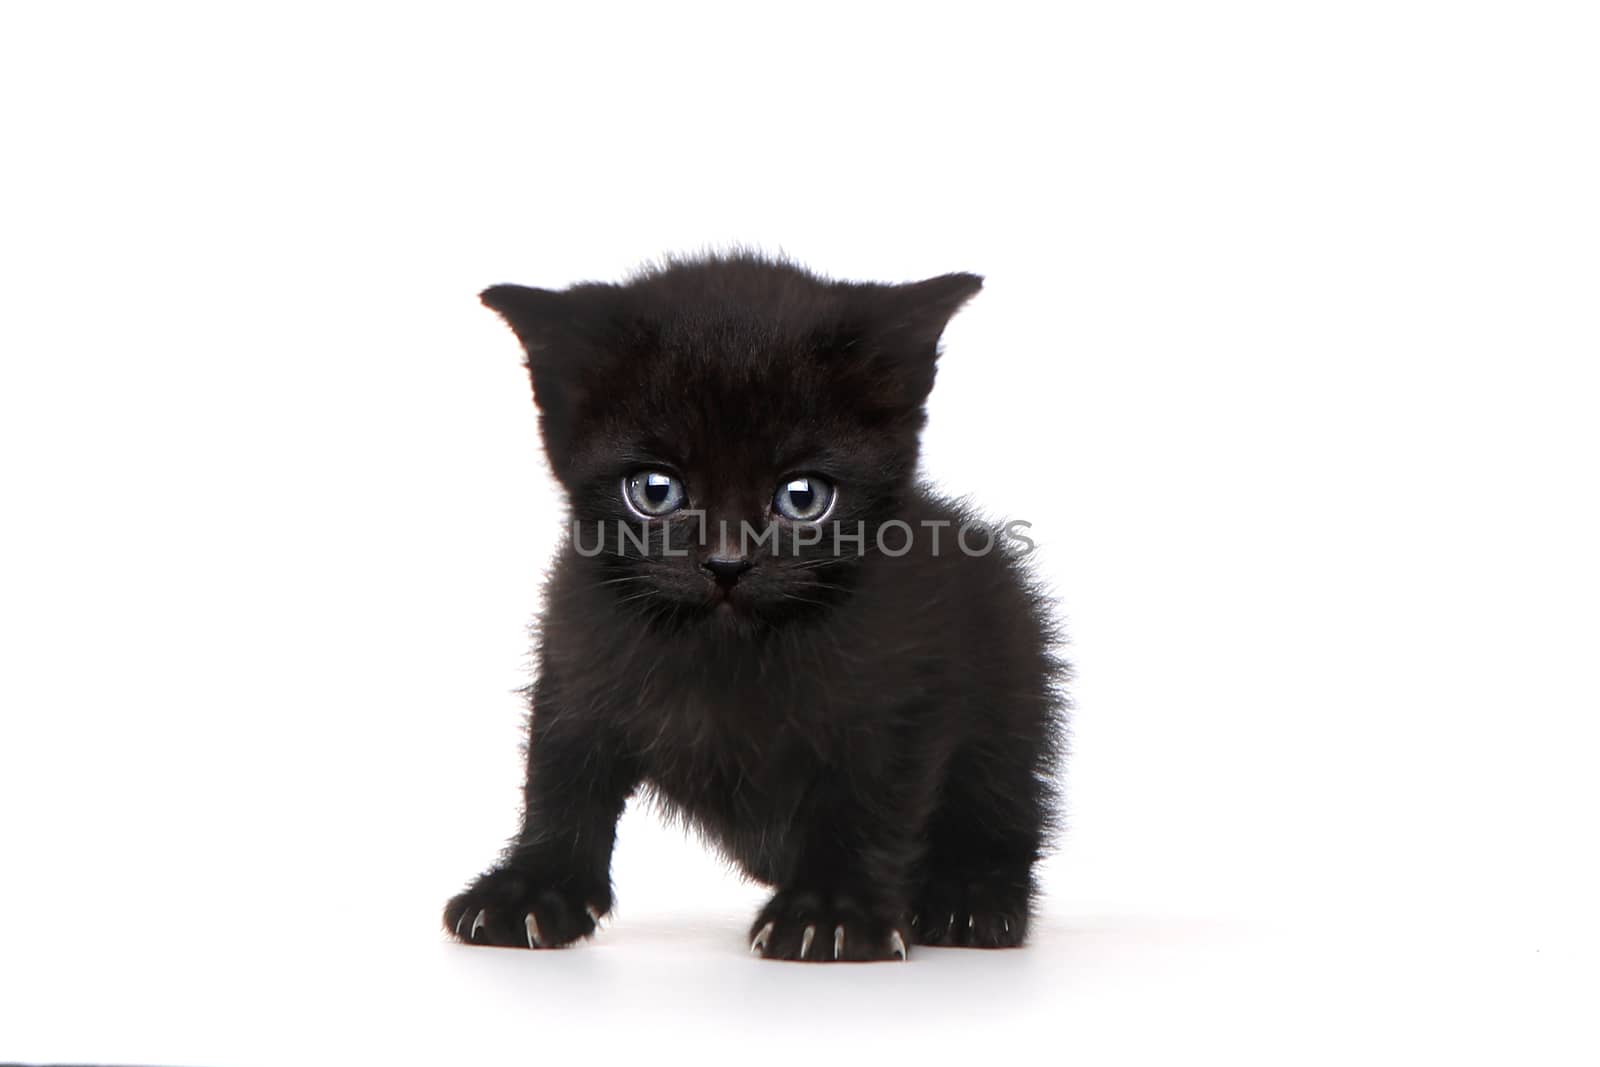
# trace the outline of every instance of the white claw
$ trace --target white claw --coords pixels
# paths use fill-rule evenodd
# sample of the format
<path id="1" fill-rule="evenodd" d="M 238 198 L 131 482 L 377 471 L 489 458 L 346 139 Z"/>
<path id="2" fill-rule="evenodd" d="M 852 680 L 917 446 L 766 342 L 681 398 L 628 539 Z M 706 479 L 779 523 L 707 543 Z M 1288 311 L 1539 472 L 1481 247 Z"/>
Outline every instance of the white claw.
<path id="1" fill-rule="evenodd" d="M 600 913 L 591 904 L 585 908 L 591 920 L 597 925 L 600 923 L 601 917 Z"/>
<path id="2" fill-rule="evenodd" d="M 975 927 L 975 916 L 969 916 L 969 920 L 968 925 L 969 930 L 973 930 Z"/>
<path id="3" fill-rule="evenodd" d="M 919 916 L 913 915 L 910 919 L 910 926 L 915 927 L 918 925 L 919 920 Z"/>
<path id="4" fill-rule="evenodd" d="M 485 923 L 486 917 L 486 909 L 480 909 L 473 921 L 469 935 L 469 940 L 475 940 L 478 933 Z"/>
<path id="5" fill-rule="evenodd" d="M 845 934 L 844 926 L 840 925 L 835 928 L 833 944 L 833 957 L 836 961 L 841 957 L 844 945 Z"/>
<path id="6" fill-rule="evenodd" d="M 525 916 L 525 927 L 528 943 L 530 949 L 542 947 L 541 935 L 536 916 L 530 912 Z"/>
<path id="7" fill-rule="evenodd" d="M 454 927 L 455 936 L 459 938 L 462 936 L 461 932 L 461 928 L 466 919 L 468 913 L 463 911 Z"/>
<path id="8" fill-rule="evenodd" d="M 759 954 L 764 950 L 773 931 L 774 927 L 774 922 L 769 922 L 758 931 L 751 944 L 751 950 L 752 954 Z"/>
<path id="9" fill-rule="evenodd" d="M 1003 926 L 1006 933 L 1009 933 L 1009 921 L 1006 917 L 1002 917 Z"/>
<path id="10" fill-rule="evenodd" d="M 899 930 L 891 931 L 890 942 L 890 947 L 892 952 L 902 960 L 906 960 L 908 956 L 905 943 Z"/>
<path id="11" fill-rule="evenodd" d="M 801 959 L 805 959 L 814 940 L 815 930 L 815 926 L 807 926 L 803 933 L 802 942 L 799 955 Z"/>

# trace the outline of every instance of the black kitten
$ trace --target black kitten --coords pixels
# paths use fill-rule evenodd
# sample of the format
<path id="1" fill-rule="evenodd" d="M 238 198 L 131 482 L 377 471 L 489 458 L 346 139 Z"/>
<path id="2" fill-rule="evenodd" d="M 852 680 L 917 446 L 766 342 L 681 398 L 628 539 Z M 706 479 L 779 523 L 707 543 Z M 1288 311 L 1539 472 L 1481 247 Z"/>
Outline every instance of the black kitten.
<path id="1" fill-rule="evenodd" d="M 1052 807 L 1063 703 L 1050 625 L 1003 532 L 915 486 L 920 431 L 944 325 L 982 282 L 964 273 L 903 285 L 830 283 L 789 264 L 741 254 L 667 263 L 623 285 L 582 284 L 558 293 L 503 284 L 481 294 L 524 344 L 548 457 L 570 500 L 573 524 L 550 575 L 532 702 L 524 827 L 497 865 L 446 905 L 445 928 L 470 944 L 557 947 L 589 935 L 612 904 L 609 870 L 616 822 L 628 797 L 642 785 L 776 893 L 753 922 L 751 949 L 764 957 L 827 961 L 905 958 L 908 943 L 1004 948 L 1024 941 Z"/>

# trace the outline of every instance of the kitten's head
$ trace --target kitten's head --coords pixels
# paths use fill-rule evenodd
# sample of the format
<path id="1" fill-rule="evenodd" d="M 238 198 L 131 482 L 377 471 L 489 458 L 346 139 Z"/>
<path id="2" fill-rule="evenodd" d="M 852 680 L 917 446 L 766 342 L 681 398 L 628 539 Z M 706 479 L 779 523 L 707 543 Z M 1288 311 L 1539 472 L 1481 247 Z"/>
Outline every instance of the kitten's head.
<path id="1" fill-rule="evenodd" d="M 864 557 L 854 535 L 864 530 L 868 556 L 879 524 L 895 518 L 916 467 L 925 401 L 933 383 L 939 338 L 948 320 L 982 285 L 974 274 L 951 274 L 901 286 L 830 282 L 789 264 L 737 255 L 670 262 L 623 285 L 583 284 L 559 292 L 506 285 L 489 288 L 481 298 L 510 324 L 526 351 L 547 454 L 571 501 L 576 547 L 621 602 L 683 618 L 709 614 L 728 621 L 770 621 L 818 608 L 847 592 Z"/>

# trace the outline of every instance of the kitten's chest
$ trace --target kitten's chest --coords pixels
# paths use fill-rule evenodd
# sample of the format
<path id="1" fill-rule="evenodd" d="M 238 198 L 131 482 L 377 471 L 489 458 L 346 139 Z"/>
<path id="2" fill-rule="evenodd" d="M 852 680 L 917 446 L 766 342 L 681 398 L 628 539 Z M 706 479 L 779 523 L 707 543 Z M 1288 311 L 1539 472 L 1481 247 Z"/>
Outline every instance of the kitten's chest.
<path id="1" fill-rule="evenodd" d="M 824 746 L 826 730 L 817 714 L 817 703 L 798 687 L 773 686 L 759 671 L 719 669 L 679 664 L 652 669 L 624 714 L 634 749 L 651 772 L 664 774 L 681 767 L 684 774 L 706 776 L 761 776 L 782 771 L 800 761 L 804 753 Z"/>
<path id="2" fill-rule="evenodd" d="M 636 665 L 640 685 L 620 715 L 627 743 L 647 779 L 665 801 L 722 835 L 739 826 L 786 822 L 822 766 L 832 741 L 822 692 L 795 675 L 795 667 L 782 655 L 763 659 L 758 652 L 721 649 L 696 656 L 675 648 L 662 659 Z"/>

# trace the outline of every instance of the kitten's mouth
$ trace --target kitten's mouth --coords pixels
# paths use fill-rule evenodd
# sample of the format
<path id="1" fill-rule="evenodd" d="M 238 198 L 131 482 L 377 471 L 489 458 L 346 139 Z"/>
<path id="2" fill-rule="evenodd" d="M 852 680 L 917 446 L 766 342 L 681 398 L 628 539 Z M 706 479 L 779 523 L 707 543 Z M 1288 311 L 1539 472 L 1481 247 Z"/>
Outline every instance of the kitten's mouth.
<path id="1" fill-rule="evenodd" d="M 716 615 L 725 617 L 741 613 L 745 605 L 746 597 L 739 593 L 736 586 L 728 586 L 718 585 L 713 590 L 710 597 L 711 608 Z"/>

